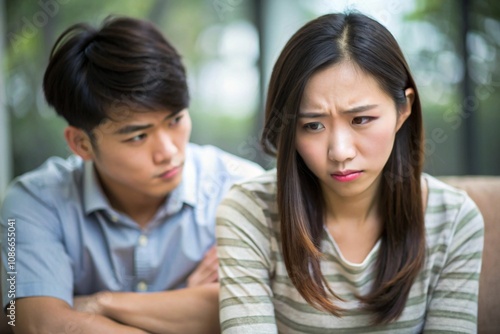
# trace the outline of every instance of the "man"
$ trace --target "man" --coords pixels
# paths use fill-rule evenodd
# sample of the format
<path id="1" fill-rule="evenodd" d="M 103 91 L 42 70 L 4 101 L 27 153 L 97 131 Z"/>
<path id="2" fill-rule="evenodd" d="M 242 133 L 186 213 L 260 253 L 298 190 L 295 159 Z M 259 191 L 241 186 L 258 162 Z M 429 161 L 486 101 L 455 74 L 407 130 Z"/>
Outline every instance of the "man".
<path id="1" fill-rule="evenodd" d="M 261 173 L 259 166 L 209 146 L 202 147 L 189 143 L 191 124 L 188 108 L 189 97 L 184 68 L 176 51 L 151 23 L 129 18 L 108 18 L 98 30 L 84 24 L 76 24 L 63 33 L 54 46 L 44 78 L 44 90 L 47 101 L 69 123 L 63 134 L 74 155 L 67 159 L 52 158 L 39 168 L 16 179 L 8 191 L 1 212 L 2 238 L 2 286 L 4 311 L 15 304 L 15 333 L 61 333 L 76 330 L 80 333 L 140 333 L 144 332 L 207 333 L 218 331 L 218 263 L 214 246 L 215 208 L 233 182 Z M 8 236 L 14 225 L 15 262 L 10 258 Z M 15 280 L 15 293 L 10 292 L 11 272 Z"/>

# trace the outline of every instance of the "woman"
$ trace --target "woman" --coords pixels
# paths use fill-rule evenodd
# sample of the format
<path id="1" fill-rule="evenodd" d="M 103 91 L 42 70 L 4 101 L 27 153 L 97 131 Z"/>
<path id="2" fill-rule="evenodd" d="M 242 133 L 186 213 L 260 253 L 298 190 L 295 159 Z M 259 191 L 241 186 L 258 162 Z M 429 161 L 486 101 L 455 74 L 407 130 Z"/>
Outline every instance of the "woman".
<path id="1" fill-rule="evenodd" d="M 249 182 L 233 187 L 218 211 L 217 233 L 221 283 L 220 300 L 221 324 L 224 333 L 322 333 L 336 331 L 350 333 L 380 332 L 417 333 L 424 331 L 444 331 L 471 333 L 476 331 L 478 286 L 483 242 L 483 220 L 476 206 L 467 195 L 422 172 L 423 156 L 422 112 L 417 89 L 398 44 L 387 29 L 375 21 L 359 13 L 325 15 L 306 24 L 288 42 L 277 61 L 272 74 L 267 98 L 265 127 L 262 137 L 263 149 L 277 157 L 277 168 Z"/>

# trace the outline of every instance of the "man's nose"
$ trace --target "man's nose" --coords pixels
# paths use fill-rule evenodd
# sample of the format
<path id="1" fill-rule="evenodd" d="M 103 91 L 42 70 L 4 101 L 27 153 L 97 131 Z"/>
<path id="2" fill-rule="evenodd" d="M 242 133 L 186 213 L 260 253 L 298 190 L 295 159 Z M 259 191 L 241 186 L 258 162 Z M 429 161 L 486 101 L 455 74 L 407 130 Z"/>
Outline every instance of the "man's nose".
<path id="1" fill-rule="evenodd" d="M 159 133 L 155 141 L 154 147 L 153 158 L 155 163 L 168 163 L 172 158 L 178 151 L 177 147 L 172 139 L 171 135 L 167 133 Z"/>

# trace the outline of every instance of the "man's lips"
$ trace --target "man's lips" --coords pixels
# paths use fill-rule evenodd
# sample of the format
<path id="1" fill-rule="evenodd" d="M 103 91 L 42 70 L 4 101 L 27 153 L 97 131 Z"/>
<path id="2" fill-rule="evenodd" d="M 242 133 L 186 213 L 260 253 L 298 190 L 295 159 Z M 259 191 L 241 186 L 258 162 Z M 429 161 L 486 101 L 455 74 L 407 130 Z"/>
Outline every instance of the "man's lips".
<path id="1" fill-rule="evenodd" d="M 177 175 L 181 170 L 183 165 L 181 163 L 181 165 L 174 167 L 171 168 L 159 174 L 157 174 L 157 177 L 163 179 L 168 179 L 173 177 Z"/>

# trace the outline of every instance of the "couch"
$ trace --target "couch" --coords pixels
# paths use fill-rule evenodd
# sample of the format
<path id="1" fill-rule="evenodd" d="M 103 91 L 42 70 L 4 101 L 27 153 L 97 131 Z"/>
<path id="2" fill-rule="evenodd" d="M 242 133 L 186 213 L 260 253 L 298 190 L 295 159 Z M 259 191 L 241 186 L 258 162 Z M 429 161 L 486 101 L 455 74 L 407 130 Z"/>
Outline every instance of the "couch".
<path id="1" fill-rule="evenodd" d="M 485 232 L 482 271 L 480 279 L 479 296 L 478 325 L 478 333 L 500 333 L 500 176 L 462 176 L 458 177 L 450 176 L 440 177 L 441 180 L 455 187 L 465 190 L 478 206 L 484 218 L 485 224 Z"/>

